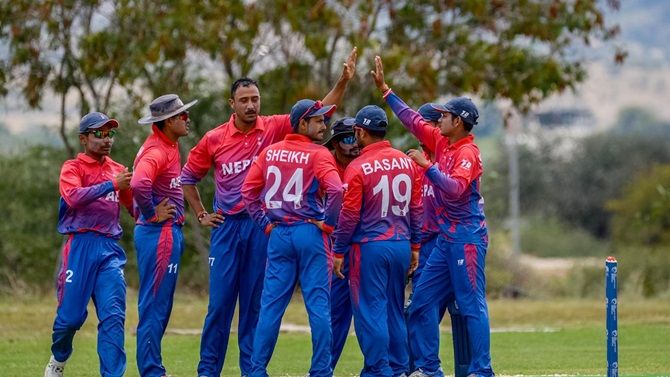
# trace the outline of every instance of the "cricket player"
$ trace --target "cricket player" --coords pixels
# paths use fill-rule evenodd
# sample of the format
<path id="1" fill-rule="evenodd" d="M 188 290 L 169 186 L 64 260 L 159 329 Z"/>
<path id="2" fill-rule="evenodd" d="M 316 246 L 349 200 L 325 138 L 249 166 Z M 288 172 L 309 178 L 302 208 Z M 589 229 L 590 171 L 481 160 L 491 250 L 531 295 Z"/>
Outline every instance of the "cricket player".
<path id="1" fill-rule="evenodd" d="M 272 144 L 283 140 L 292 130 L 288 114 L 267 116 L 260 115 L 261 99 L 258 83 L 248 78 L 242 78 L 232 84 L 229 103 L 234 112 L 227 122 L 208 132 L 190 152 L 181 177 L 185 197 L 201 225 L 212 228 L 210 247 L 209 306 L 204 322 L 200 348 L 200 360 L 198 366 L 198 376 L 218 377 L 222 370 L 227 349 L 231 323 L 238 298 L 239 304 L 238 342 L 240 351 L 239 367 L 243 376 L 249 375 L 251 368 L 251 355 L 255 329 L 258 318 L 266 257 L 267 236 L 249 216 L 242 201 L 241 188 L 249 168 L 261 150 Z M 349 80 L 355 75 L 356 53 L 355 47 L 346 61 L 340 79 L 322 101 L 324 105 L 339 103 Z M 209 213 L 203 206 L 197 185 L 213 166 L 216 185 L 213 213 Z"/>
<path id="2" fill-rule="evenodd" d="M 435 248 L 427 261 L 417 285 L 409 309 L 409 322 L 410 346 L 416 369 L 414 377 L 443 375 L 439 358 L 439 328 L 438 307 L 453 294 L 460 312 L 465 318 L 472 357 L 467 374 L 475 376 L 492 376 L 490 349 L 490 329 L 486 299 L 484 270 L 488 236 L 480 187 L 480 181 L 483 169 L 479 151 L 470 132 L 477 121 L 479 115 L 476 107 L 469 98 L 459 97 L 434 108 L 442 113 L 439 129 L 427 124 L 418 113 L 409 108 L 389 87 L 384 80 L 382 60 L 377 56 L 372 74 L 376 86 L 382 93 L 387 103 L 406 128 L 431 150 L 435 152 L 435 163 L 431 163 L 420 151 L 412 150 L 407 153 L 418 165 L 426 169 L 425 174 L 434 186 L 437 206 L 435 212 L 440 231 Z"/>
<path id="3" fill-rule="evenodd" d="M 126 167 L 109 158 L 119 122 L 100 112 L 93 112 L 84 116 L 79 123 L 79 140 L 85 151 L 65 162 L 61 170 L 59 187 L 61 196 L 59 210 L 58 232 L 67 236 L 61 255 L 61 265 L 57 280 L 57 295 L 58 303 L 52 336 L 52 355 L 44 373 L 45 377 L 62 377 L 65 365 L 73 350 L 73 337 L 87 318 L 87 303 L 92 297 L 99 321 L 98 328 L 98 350 L 101 376 L 123 376 L 126 368 L 126 357 L 124 349 L 124 331 L 126 286 L 123 270 L 126 263 L 126 254 L 118 242 L 122 233 L 119 218 L 122 204 L 132 214 L 131 174 Z"/>
<path id="4" fill-rule="evenodd" d="M 184 104 L 176 94 L 166 94 L 155 99 L 150 105 L 151 115 L 139 119 L 138 124 L 152 124 L 153 133 L 149 135 L 137 154 L 134 164 L 134 174 L 131 182 L 134 200 L 138 214 L 134 237 L 138 260 L 139 282 L 137 341 L 137 361 L 140 377 L 158 377 L 167 375 L 161 356 L 161 341 L 170 317 L 181 257 L 184 245 L 182 230 L 184 219 L 184 202 L 180 179 L 181 166 L 178 139 L 188 135 L 190 122 L 187 109 L 194 105 L 197 100 Z"/>
<path id="5" fill-rule="evenodd" d="M 434 186 L 430 179 L 423 174 L 425 169 L 420 168 L 423 176 L 423 186 L 422 195 L 424 207 L 424 221 L 422 229 L 422 237 L 419 264 L 412 277 L 412 292 L 417 285 L 425 264 L 434 248 L 439 234 L 439 228 L 435 214 L 435 209 L 437 205 Z M 454 356 L 455 377 L 466 377 L 471 359 L 471 354 L 467 333 L 467 325 L 465 319 L 460 313 L 452 293 L 445 301 L 440 303 L 438 309 L 438 318 L 440 322 L 448 308 L 452 327 L 452 332 Z M 437 104 L 427 103 L 418 108 L 418 112 L 426 123 L 436 128 L 440 127 L 441 112 L 436 110 Z M 424 155 L 430 161 L 435 161 L 435 153 L 425 145 L 421 144 Z M 406 317 L 412 298 L 413 292 L 406 305 Z M 413 360 L 410 353 L 410 370 L 414 370 Z"/>
<path id="6" fill-rule="evenodd" d="M 345 254 L 343 263 L 342 274 L 346 277 L 343 279 L 333 275 L 331 282 L 331 325 L 333 336 L 333 340 L 331 360 L 332 369 L 334 370 L 343 350 L 351 326 L 352 312 L 349 288 L 349 281 L 348 254 Z M 355 119 L 351 117 L 345 117 L 335 122 L 332 127 L 331 137 L 322 144 L 326 146 L 331 150 L 336 162 L 337 168 L 342 181 L 344 178 L 344 172 L 346 168 L 360 153 L 360 149 L 356 140 L 353 129 Z"/>
<path id="7" fill-rule="evenodd" d="M 356 334 L 364 357 L 364 365 L 360 376 L 399 376 L 408 372 L 407 332 L 403 315 L 404 290 L 407 274 L 415 268 L 418 262 L 422 220 L 421 193 L 421 178 L 414 163 L 404 153 L 392 148 L 390 142 L 384 139 L 388 123 L 385 112 L 377 106 L 370 105 L 361 109 L 356 115 L 354 128 L 357 141 L 362 148 L 360 156 L 350 163 L 345 172 L 345 190 L 344 202 L 334 237 L 334 274 L 344 279 L 341 269 L 344 254 L 349 253 L 350 267 L 350 290 Z"/>
<path id="8" fill-rule="evenodd" d="M 296 285 L 299 280 L 309 319 L 312 337 L 313 352 L 309 376 L 332 376 L 331 360 L 330 285 L 332 252 L 329 234 L 333 231 L 342 201 L 342 186 L 333 157 L 326 147 L 313 143 L 322 141 L 326 128 L 325 119 L 335 111 L 335 105 L 324 106 L 321 102 L 305 99 L 297 102 L 291 109 L 290 120 L 294 133 L 287 135 L 284 140 L 265 148 L 251 167 L 242 187 L 242 196 L 248 211 L 260 228 L 270 235 L 267 252 L 268 258 L 261 299 L 261 309 L 253 344 L 251 377 L 266 377 L 268 364 L 275 347 L 282 318 Z"/>

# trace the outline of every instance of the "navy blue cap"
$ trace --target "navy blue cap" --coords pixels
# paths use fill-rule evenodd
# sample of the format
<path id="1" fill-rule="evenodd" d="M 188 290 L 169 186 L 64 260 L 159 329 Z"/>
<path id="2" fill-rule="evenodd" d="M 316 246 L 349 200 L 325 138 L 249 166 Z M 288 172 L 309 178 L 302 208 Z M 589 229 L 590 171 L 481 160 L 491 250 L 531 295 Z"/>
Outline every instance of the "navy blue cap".
<path id="1" fill-rule="evenodd" d="M 323 105 L 321 101 L 316 101 L 308 99 L 303 99 L 296 102 L 292 108 L 290 114 L 290 123 L 295 130 L 298 127 L 300 120 L 322 115 L 329 117 L 336 111 L 336 105 Z"/>
<path id="2" fill-rule="evenodd" d="M 418 108 L 418 112 L 424 120 L 429 121 L 438 122 L 442 116 L 442 114 L 440 111 L 436 110 L 434 106 L 439 106 L 438 104 L 432 103 L 427 103 Z"/>
<path id="3" fill-rule="evenodd" d="M 355 123 L 355 119 L 352 117 L 346 117 L 337 120 L 331 128 L 331 136 L 322 143 L 322 145 L 329 145 L 332 140 L 337 137 L 343 135 L 354 135 L 353 127 Z"/>
<path id="4" fill-rule="evenodd" d="M 85 133 L 88 129 L 97 129 L 109 124 L 113 127 L 119 127 L 119 122 L 115 119 L 110 119 L 106 114 L 99 112 L 92 112 L 87 114 L 80 120 L 79 127 L 79 133 L 81 134 Z"/>
<path id="5" fill-rule="evenodd" d="M 183 112 L 195 104 L 199 100 L 194 100 L 186 104 L 184 104 L 177 94 L 166 94 L 154 99 L 149 106 L 151 114 L 138 120 L 138 124 L 150 124 L 167 119 Z"/>
<path id="6" fill-rule="evenodd" d="M 363 128 L 374 131 L 384 131 L 388 125 L 388 119 L 386 114 L 383 109 L 378 106 L 374 105 L 368 105 L 359 110 L 360 111 L 356 114 L 355 121 L 356 125 Z"/>
<path id="7" fill-rule="evenodd" d="M 444 105 L 432 105 L 437 110 L 443 112 L 448 112 L 453 114 L 462 118 L 464 122 L 474 125 L 477 124 L 479 113 L 476 107 L 470 98 L 464 97 L 458 97 L 449 101 Z"/>

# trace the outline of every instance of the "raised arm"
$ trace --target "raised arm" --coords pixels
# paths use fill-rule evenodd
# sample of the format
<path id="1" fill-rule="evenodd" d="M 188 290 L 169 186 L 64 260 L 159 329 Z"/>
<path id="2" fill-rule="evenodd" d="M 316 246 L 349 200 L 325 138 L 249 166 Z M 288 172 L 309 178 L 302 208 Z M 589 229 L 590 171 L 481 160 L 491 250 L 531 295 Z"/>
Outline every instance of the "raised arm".
<path id="1" fill-rule="evenodd" d="M 412 134 L 433 153 L 435 152 L 436 144 L 441 137 L 439 128 L 436 128 L 424 121 L 420 114 L 412 109 L 398 96 L 393 92 L 385 81 L 382 61 L 380 57 L 376 55 L 375 60 L 375 70 L 371 71 L 371 75 L 376 86 L 381 92 L 387 103 L 406 129 Z"/>
<path id="2" fill-rule="evenodd" d="M 348 83 L 355 75 L 356 70 L 357 48 L 354 47 L 343 65 L 343 71 L 335 85 L 327 95 L 322 99 L 323 105 L 329 105 L 333 104 L 339 106 Z"/>

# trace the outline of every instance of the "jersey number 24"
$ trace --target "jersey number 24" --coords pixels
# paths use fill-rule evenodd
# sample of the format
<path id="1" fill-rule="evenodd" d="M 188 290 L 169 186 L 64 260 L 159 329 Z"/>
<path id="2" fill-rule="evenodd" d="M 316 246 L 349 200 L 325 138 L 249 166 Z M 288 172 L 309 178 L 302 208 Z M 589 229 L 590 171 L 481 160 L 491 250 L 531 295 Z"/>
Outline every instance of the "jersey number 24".
<path id="1" fill-rule="evenodd" d="M 279 168 L 273 165 L 268 166 L 266 180 L 270 182 L 270 176 L 274 176 L 274 181 L 266 193 L 265 198 L 266 209 L 276 209 L 282 207 L 283 202 L 293 203 L 295 209 L 301 208 L 301 204 L 303 188 L 303 168 L 297 168 L 288 181 L 284 186 L 281 197 L 281 200 L 276 200 L 275 197 L 279 190 L 282 179 L 282 174 Z"/>

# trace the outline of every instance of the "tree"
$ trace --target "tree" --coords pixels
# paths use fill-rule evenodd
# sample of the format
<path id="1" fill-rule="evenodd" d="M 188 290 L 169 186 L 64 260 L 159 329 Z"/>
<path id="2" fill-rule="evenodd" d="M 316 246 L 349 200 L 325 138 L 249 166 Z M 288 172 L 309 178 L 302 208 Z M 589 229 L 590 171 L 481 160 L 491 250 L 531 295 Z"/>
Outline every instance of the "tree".
<path id="1" fill-rule="evenodd" d="M 9 55 L 3 62 L 3 74 L 0 78 L 0 93 L 7 91 L 11 84 L 19 84 L 30 106 L 38 107 L 47 87 L 61 95 L 63 107 L 68 90 L 76 90 L 82 114 L 91 108 L 106 111 L 115 88 L 121 88 L 143 99 L 145 89 L 154 94 L 171 91 L 188 92 L 188 82 L 194 78 L 210 76 L 200 63 L 209 59 L 215 67 L 220 66 L 226 80 L 301 63 L 311 67 L 303 73 L 320 92 L 332 83 L 339 73 L 339 59 L 354 45 L 358 45 L 366 61 L 376 54 L 384 55 L 388 72 L 394 72 L 396 90 L 413 102 L 425 102 L 446 94 L 475 93 L 486 99 L 510 99 L 516 108 L 525 109 L 553 93 L 574 87 L 586 77 L 581 62 L 571 56 L 580 41 L 587 45 L 593 40 L 609 41 L 618 33 L 618 27 L 605 24 L 604 7 L 618 8 L 619 2 L 611 0 L 605 5 L 595 0 L 446 1 L 421 0 L 400 2 L 361 0 L 343 0 L 330 2 L 284 1 L 174 1 L 167 4 L 144 0 L 122 0 L 111 2 L 68 1 L 62 2 L 18 0 L 4 3 L 0 10 L 0 38 L 9 45 Z M 354 93 L 354 99 L 368 100 L 366 91 Z M 626 53 L 617 49 L 614 59 L 622 61 Z"/>
<path id="2" fill-rule="evenodd" d="M 616 254 L 622 266 L 627 266 L 623 278 L 627 280 L 629 285 L 638 288 L 645 297 L 666 293 L 670 290 L 670 231 L 670 165 L 666 163 L 635 175 L 618 198 L 609 201 L 607 207 L 612 212 L 613 240 Z"/>
<path id="3" fill-rule="evenodd" d="M 68 158 L 76 152 L 66 115 L 74 108 L 82 115 L 91 110 L 103 111 L 122 120 L 120 140 L 115 146 L 114 158 L 128 165 L 148 130 L 125 126 L 133 124 L 151 98 L 173 91 L 185 99 L 201 98 L 194 115 L 193 129 L 200 135 L 226 120 L 228 87 L 235 78 L 248 75 L 258 78 L 262 86 L 264 112 L 287 112 L 295 100 L 306 97 L 317 98 L 324 95 L 340 73 L 342 60 L 354 45 L 359 47 L 359 79 L 352 82 L 341 110 L 351 115 L 364 104 L 383 102 L 366 75 L 373 55 L 382 55 L 395 90 L 415 107 L 444 95 L 471 94 L 487 99 L 506 99 L 522 110 L 555 92 L 571 88 L 584 79 L 584 70 L 572 50 L 593 40 L 611 41 L 618 29 L 606 24 L 603 15 L 605 7 L 618 8 L 616 0 L 605 4 L 596 0 L 428 1 L 383 1 L 361 0 L 311 1 L 177 0 L 166 2 L 143 0 L 86 1 L 14 0 L 0 3 L 0 45 L 7 47 L 7 54 L 0 57 L 0 96 L 18 87 L 29 106 L 38 107 L 46 101 L 59 100 L 61 116 L 60 134 L 67 147 Z M 41 218 L 40 212 L 57 213 L 55 200 L 42 201 L 39 208 L 24 204 L 26 219 Z M 37 185 L 33 197 L 53 198 L 55 177 L 39 176 L 50 181 Z M 408 145 L 413 143 L 393 117 L 390 135 L 398 143 Z M 198 245 L 202 233 L 187 227 L 186 241 Z M 4 229 L 30 235 L 30 226 L 15 228 L 13 222 Z M 27 186 L 35 183 L 23 174 L 15 180 Z M 6 262 L 19 269 L 26 260 L 18 258 Z M 50 245 L 53 240 L 40 237 L 41 245 Z M 196 137 L 182 144 L 184 153 Z M 617 51 L 614 58 L 622 60 L 625 54 Z M 12 169 L 13 159 L 2 168 Z M 24 157 L 36 158 L 33 150 Z M 50 154 L 52 164 L 59 161 Z"/>

